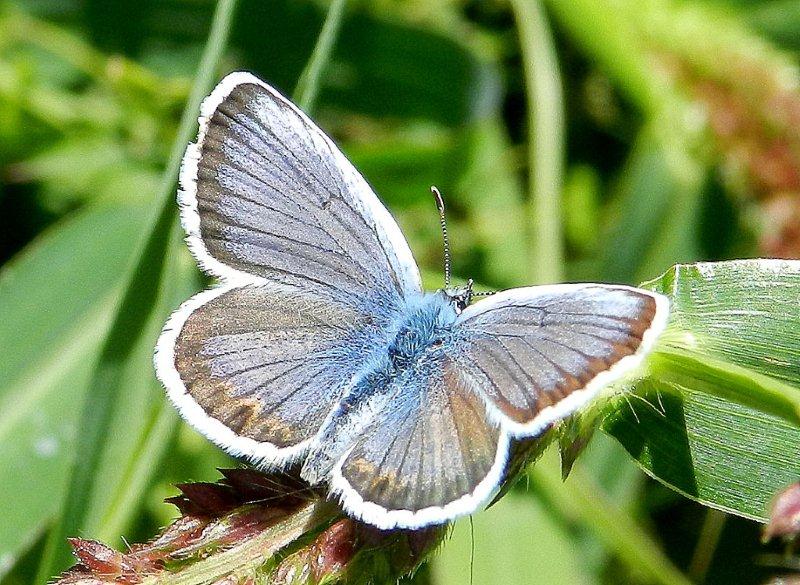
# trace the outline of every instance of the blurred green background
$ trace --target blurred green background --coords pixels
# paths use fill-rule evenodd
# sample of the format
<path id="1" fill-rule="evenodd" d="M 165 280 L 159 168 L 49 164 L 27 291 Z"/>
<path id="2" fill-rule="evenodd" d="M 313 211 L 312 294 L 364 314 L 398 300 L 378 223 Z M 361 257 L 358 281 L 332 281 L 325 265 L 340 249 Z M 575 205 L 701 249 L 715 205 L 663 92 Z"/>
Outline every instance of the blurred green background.
<path id="1" fill-rule="evenodd" d="M 679 2 L 663 0 L 350 0 L 323 76 L 312 116 L 338 142 L 397 218 L 432 289 L 442 284 L 441 236 L 429 186 L 438 185 L 446 198 L 455 275 L 495 288 L 565 280 L 637 283 L 655 277 L 675 262 L 757 256 L 800 257 L 800 2 L 785 0 Z M 61 512 L 79 438 L 86 435 L 86 392 L 98 380 L 95 365 L 109 335 L 135 340 L 115 363 L 114 393 L 85 493 L 87 505 L 76 534 L 118 546 L 147 539 L 177 514 L 161 500 L 176 493 L 173 482 L 217 479 L 216 467 L 236 464 L 178 421 L 152 376 L 151 351 L 165 315 L 204 283 L 175 230 L 169 231 L 163 280 L 156 291 L 128 287 L 152 223 L 164 169 L 210 27 L 214 4 L 206 0 L 30 0 L 0 3 L 0 456 L 0 584 L 32 583 L 47 545 L 48 528 Z M 557 455 L 551 452 L 499 504 L 473 519 L 456 522 L 453 537 L 414 582 L 436 584 L 529 583 L 760 583 L 793 570 L 778 548 L 759 545 L 759 524 L 701 507 L 647 478 L 616 443 L 599 432 L 566 483 L 560 483 Z M 290 95 L 317 41 L 329 3 L 310 0 L 241 0 L 217 77 L 245 68 Z M 152 309 L 145 319 L 124 324 L 112 320 L 125 294 Z"/>

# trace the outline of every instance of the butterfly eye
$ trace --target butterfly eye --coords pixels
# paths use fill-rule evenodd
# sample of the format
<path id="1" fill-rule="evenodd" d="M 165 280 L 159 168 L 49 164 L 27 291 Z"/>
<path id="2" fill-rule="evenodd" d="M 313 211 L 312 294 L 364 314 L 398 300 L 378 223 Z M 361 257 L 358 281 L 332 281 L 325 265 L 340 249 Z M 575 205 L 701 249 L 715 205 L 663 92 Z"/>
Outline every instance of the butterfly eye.
<path id="1" fill-rule="evenodd" d="M 438 347 L 443 345 L 443 340 L 441 339 L 435 339 L 434 341 L 433 339 L 432 346 L 434 347 Z"/>

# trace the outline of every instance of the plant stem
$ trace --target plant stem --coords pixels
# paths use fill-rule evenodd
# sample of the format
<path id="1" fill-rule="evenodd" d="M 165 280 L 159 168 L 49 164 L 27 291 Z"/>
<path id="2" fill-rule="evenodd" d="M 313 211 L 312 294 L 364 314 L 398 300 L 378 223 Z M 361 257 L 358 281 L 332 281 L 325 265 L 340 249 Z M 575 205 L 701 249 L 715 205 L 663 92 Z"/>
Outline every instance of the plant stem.
<path id="1" fill-rule="evenodd" d="M 528 152 L 531 235 L 529 261 L 531 280 L 533 284 L 560 282 L 563 278 L 563 254 L 560 201 L 564 153 L 564 118 L 561 82 L 553 40 L 543 8 L 538 0 L 512 0 L 511 5 L 516 17 L 524 68 L 528 115 Z"/>
<path id="2" fill-rule="evenodd" d="M 330 7 L 316 44 L 309 60 L 298 80 L 293 96 L 294 100 L 302 110 L 308 113 L 313 109 L 319 90 L 321 77 L 325 67 L 330 60 L 342 19 L 346 0 L 332 0 Z"/>
<path id="3" fill-rule="evenodd" d="M 230 580 L 232 576 L 240 576 L 243 581 L 247 577 L 252 577 L 270 561 L 279 551 L 305 534 L 310 530 L 329 520 L 335 515 L 335 509 L 327 503 L 308 502 L 305 506 L 283 521 L 252 538 L 244 539 L 242 543 L 235 547 L 218 553 L 188 565 L 185 569 L 174 572 L 168 571 L 144 581 L 143 585 L 167 584 L 172 585 L 197 585 L 207 583 L 214 583 L 224 578 Z"/>
<path id="4" fill-rule="evenodd" d="M 688 572 L 693 581 L 697 583 L 703 583 L 705 579 L 725 525 L 727 517 L 726 513 L 713 509 L 706 510 L 701 532 L 688 569 Z"/>

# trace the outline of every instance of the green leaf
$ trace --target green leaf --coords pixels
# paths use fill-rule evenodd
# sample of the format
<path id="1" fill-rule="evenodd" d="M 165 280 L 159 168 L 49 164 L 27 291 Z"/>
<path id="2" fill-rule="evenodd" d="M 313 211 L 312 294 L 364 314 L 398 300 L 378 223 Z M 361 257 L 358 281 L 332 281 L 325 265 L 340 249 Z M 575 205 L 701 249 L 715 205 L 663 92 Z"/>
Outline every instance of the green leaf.
<path id="1" fill-rule="evenodd" d="M 364 10 L 359 5 L 345 14 L 332 56 L 332 62 L 321 78 L 318 102 L 323 110 L 329 107 L 337 114 L 349 112 L 385 120 L 398 119 L 423 119 L 451 127 L 459 127 L 493 112 L 499 103 L 500 87 L 498 71 L 481 60 L 478 51 L 470 50 L 464 39 L 440 32 L 443 27 L 432 28 L 409 18 L 380 18 L 379 14 L 390 11 L 379 8 Z M 312 51 L 325 16 L 318 3 L 289 0 L 274 0 L 270 2 L 247 2 L 248 18 L 239 20 L 232 42 L 241 56 L 241 66 L 258 74 L 288 95 L 306 64 L 306 58 Z M 159 16 L 174 7 L 159 7 Z"/>
<path id="2" fill-rule="evenodd" d="M 649 474 L 682 493 L 709 506 L 757 520 L 764 520 L 769 502 L 774 493 L 800 476 L 800 310 L 800 262 L 763 259 L 678 266 L 644 286 L 672 297 L 672 321 L 651 358 L 647 375 L 635 384 L 635 393 L 645 400 L 617 406 L 604 422 L 604 429 L 615 437 Z"/>
<path id="3" fill-rule="evenodd" d="M 795 50 L 800 47 L 800 41 L 797 34 L 800 27 L 800 5 L 793 0 L 770 0 L 772 1 L 755 3 L 751 2 L 742 3 L 739 14 L 746 23 L 756 31 L 782 45 L 787 48 Z"/>
<path id="4" fill-rule="evenodd" d="M 151 199 L 158 186 L 159 172 L 141 162 L 128 157 L 121 142 L 111 136 L 98 136 L 82 133 L 61 141 L 25 160 L 10 166 L 9 174 L 15 182 L 37 182 L 40 189 L 39 200 L 49 209 L 60 212 L 81 203 L 113 200 L 131 202 L 141 199 L 147 201 Z"/>
<path id="5" fill-rule="evenodd" d="M 100 343 L 110 324 L 116 299 L 120 296 L 122 276 L 130 260 L 135 242 L 147 216 L 146 207 L 125 205 L 90 207 L 58 223 L 31 244 L 0 273 L 0 345 L 15 350 L 4 352 L 0 369 L 0 466 L 4 471 L 0 476 L 0 500 L 15 503 L 5 507 L 5 519 L 0 525 L 0 558 L 14 561 L 35 538 L 57 508 L 76 435 L 78 414 Z"/>
<path id="6" fill-rule="evenodd" d="M 423 28 L 372 17 L 364 13 L 355 13 L 343 23 L 333 65 L 321 93 L 322 102 L 365 114 L 380 117 L 425 118 L 449 126 L 457 126 L 472 122 L 494 112 L 499 100 L 498 72 L 480 59 L 458 39 Z"/>
<path id="7" fill-rule="evenodd" d="M 125 154 L 120 143 L 108 136 L 97 136 L 89 134 L 70 137 L 56 142 L 43 151 L 37 153 L 33 156 L 12 166 L 9 170 L 15 181 L 50 183 L 66 195 L 75 192 L 86 192 L 96 187 L 97 181 L 109 167 L 118 166 L 125 162 Z"/>
<path id="8" fill-rule="evenodd" d="M 668 346 L 702 353 L 745 367 L 752 371 L 800 386 L 800 369 L 798 365 L 798 349 L 800 345 L 800 312 L 797 307 L 800 296 L 800 261 L 780 260 L 740 260 L 734 261 L 676 266 L 661 277 L 642 286 L 672 296 L 674 328 L 691 333 L 691 337 L 683 335 L 671 335 L 668 339 Z"/>

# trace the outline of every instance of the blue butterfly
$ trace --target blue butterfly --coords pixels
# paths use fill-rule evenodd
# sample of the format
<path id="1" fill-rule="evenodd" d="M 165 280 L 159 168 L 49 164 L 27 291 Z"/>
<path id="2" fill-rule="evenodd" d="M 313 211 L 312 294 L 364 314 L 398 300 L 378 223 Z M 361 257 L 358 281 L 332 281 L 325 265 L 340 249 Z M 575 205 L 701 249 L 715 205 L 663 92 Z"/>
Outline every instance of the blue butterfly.
<path id="1" fill-rule="evenodd" d="M 195 428 L 232 455 L 245 457 L 263 469 L 283 469 L 295 464 L 308 483 L 326 485 L 348 514 L 380 528 L 417 528 L 446 522 L 486 505 L 503 482 L 512 440 L 538 435 L 597 396 L 600 390 L 638 366 L 666 325 L 669 307 L 666 297 L 636 288 L 596 284 L 568 284 L 510 289 L 473 303 L 467 288 L 423 293 L 417 264 L 397 224 L 361 176 L 327 136 L 297 108 L 267 84 L 244 72 L 228 75 L 202 104 L 198 141 L 188 147 L 181 170 L 179 202 L 188 244 L 202 269 L 219 280 L 219 285 L 189 299 L 170 317 L 158 341 L 155 360 L 157 374 L 180 413 Z"/>

